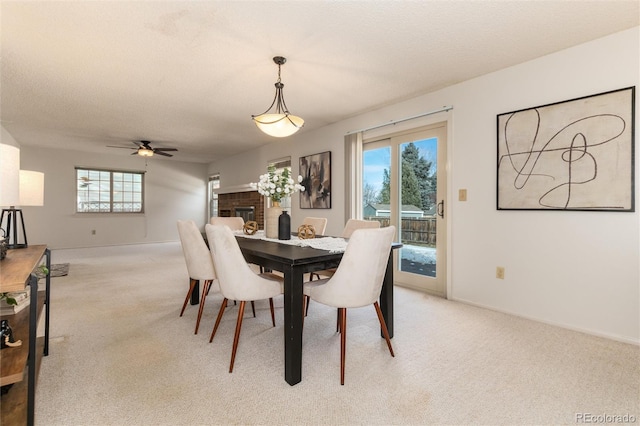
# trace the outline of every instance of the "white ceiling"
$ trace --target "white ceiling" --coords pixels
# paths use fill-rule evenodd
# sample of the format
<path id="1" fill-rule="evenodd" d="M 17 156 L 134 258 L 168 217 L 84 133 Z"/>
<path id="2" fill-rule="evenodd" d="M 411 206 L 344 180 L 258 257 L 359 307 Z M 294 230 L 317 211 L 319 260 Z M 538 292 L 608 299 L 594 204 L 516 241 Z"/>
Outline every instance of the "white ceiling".
<path id="1" fill-rule="evenodd" d="M 207 163 L 275 141 L 256 129 L 249 116 L 265 111 L 273 99 L 278 70 L 271 57 L 281 55 L 289 59 L 282 69 L 285 99 L 291 113 L 305 118 L 305 126 L 298 134 L 368 111 L 639 25 L 639 1 L 571 1 L 112 1 L 1 1 L 1 123 L 20 144 L 129 155 L 131 151 L 104 147 L 108 145 L 134 146 L 129 141 L 147 139 L 156 147 L 177 147 L 174 159 Z"/>

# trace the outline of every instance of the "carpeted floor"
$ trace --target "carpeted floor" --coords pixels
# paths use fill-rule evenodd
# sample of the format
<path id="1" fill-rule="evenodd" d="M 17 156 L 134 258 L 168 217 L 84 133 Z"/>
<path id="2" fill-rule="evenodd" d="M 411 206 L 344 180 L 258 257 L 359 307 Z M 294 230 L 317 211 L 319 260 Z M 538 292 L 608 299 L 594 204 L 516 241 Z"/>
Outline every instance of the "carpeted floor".
<path id="1" fill-rule="evenodd" d="M 292 388 L 284 382 L 282 298 L 276 298 L 276 328 L 272 327 L 267 302 L 256 302 L 257 318 L 246 313 L 233 374 L 228 373 L 237 307 L 228 308 L 213 343 L 207 342 L 222 298 L 213 292 L 208 296 L 199 334 L 193 335 L 197 306 L 188 306 L 183 318 L 178 315 L 187 290 L 187 273 L 179 243 L 53 251 L 53 261 L 73 264 L 72 274 L 58 278 L 52 291 L 50 355 L 43 359 L 36 392 L 36 425 L 198 425 L 221 424 L 300 425 L 324 424 L 331 425 L 363 424 L 396 425 L 554 425 L 578 423 L 578 416 L 629 415 L 640 421 L 640 347 L 575 332 L 399 288 L 395 292 L 395 358 L 391 357 L 381 336 L 373 308 L 351 309 L 348 314 L 346 384 L 339 386 L 339 335 L 335 333 L 335 311 L 314 302 L 305 321 L 303 356 L 303 381 Z"/>

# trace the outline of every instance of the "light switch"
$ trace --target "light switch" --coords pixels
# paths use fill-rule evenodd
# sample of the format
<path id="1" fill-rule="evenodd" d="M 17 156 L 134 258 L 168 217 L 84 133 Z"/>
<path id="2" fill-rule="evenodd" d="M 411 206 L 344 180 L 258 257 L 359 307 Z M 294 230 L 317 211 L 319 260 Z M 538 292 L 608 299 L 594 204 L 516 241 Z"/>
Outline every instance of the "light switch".
<path id="1" fill-rule="evenodd" d="M 459 189 L 459 201 L 467 201 L 467 189 Z"/>

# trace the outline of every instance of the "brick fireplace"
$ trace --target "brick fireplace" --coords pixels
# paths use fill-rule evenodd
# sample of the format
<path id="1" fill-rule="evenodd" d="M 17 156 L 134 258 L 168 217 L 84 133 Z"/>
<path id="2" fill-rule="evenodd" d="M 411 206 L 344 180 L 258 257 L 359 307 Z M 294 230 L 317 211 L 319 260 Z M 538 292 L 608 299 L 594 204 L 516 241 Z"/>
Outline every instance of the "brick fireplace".
<path id="1" fill-rule="evenodd" d="M 222 193 L 218 195 L 218 215 L 222 217 L 238 216 L 243 217 L 245 221 L 252 220 L 256 221 L 259 225 L 259 229 L 263 229 L 264 221 L 264 197 L 256 191 L 244 191 L 240 192 Z M 254 219 L 249 219 L 252 213 Z"/>

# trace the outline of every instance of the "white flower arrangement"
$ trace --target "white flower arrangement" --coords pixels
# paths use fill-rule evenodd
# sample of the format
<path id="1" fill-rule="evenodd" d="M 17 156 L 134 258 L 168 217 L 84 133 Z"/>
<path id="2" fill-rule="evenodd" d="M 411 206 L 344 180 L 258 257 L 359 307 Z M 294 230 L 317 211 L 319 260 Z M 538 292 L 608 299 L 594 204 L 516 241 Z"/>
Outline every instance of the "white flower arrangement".
<path id="1" fill-rule="evenodd" d="M 269 165 L 267 173 L 260 176 L 257 184 L 253 183 L 250 185 L 256 186 L 259 193 L 264 196 L 269 198 L 274 202 L 280 202 L 282 199 L 290 196 L 297 191 L 304 191 L 305 188 L 299 183 L 303 180 L 302 176 L 298 176 L 296 183 L 291 176 L 291 170 L 288 166 L 280 171 L 276 171 L 275 165 Z"/>

